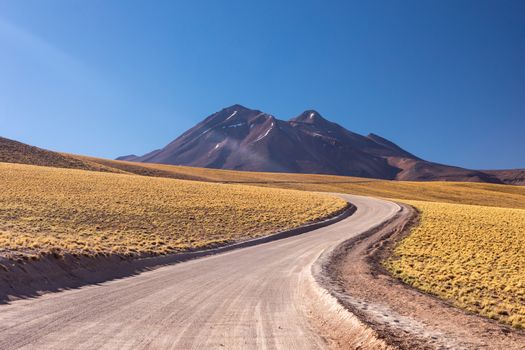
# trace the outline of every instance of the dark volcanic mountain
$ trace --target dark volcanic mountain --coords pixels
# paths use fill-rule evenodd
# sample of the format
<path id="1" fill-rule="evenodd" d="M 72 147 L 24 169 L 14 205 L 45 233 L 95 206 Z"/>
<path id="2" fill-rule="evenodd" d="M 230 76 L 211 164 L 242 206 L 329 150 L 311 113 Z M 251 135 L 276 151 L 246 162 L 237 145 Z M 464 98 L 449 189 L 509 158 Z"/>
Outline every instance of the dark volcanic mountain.
<path id="1" fill-rule="evenodd" d="M 366 136 L 359 135 L 325 119 L 317 111 L 309 110 L 288 121 L 283 121 L 263 112 L 246 108 L 240 105 L 234 105 L 211 115 L 163 148 L 141 156 L 126 156 L 120 158 L 133 161 L 252 171 L 331 174 L 385 179 L 471 181 L 502 183 L 497 174 L 442 165 L 423 160 L 385 139 L 373 134 Z"/>

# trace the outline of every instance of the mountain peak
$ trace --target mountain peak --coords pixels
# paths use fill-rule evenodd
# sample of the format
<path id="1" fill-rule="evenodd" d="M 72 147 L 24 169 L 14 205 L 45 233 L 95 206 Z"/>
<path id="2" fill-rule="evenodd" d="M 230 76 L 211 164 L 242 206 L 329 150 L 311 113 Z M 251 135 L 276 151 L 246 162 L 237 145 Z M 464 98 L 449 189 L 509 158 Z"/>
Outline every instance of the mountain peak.
<path id="1" fill-rule="evenodd" d="M 315 110 L 306 110 L 298 116 L 294 118 L 290 119 L 290 122 L 303 123 L 315 125 L 319 125 L 330 124 L 330 122 L 321 116 L 321 114 Z"/>
<path id="2" fill-rule="evenodd" d="M 261 113 L 260 111 L 251 109 L 239 104 L 234 104 L 219 111 L 207 117 L 201 124 L 208 128 L 219 124 L 224 122 L 238 120 L 247 120 Z"/>
<path id="3" fill-rule="evenodd" d="M 251 110 L 251 109 L 244 106 L 240 104 L 235 104 L 228 107 L 224 108 L 224 110 L 241 110 L 239 111 Z"/>

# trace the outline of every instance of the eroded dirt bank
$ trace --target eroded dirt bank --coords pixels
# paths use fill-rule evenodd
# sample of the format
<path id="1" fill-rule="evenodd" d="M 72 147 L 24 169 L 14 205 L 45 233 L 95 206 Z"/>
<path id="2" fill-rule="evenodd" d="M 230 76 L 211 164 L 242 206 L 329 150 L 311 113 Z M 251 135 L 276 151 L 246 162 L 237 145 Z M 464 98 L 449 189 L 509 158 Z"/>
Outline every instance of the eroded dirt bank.
<path id="1" fill-rule="evenodd" d="M 391 220 L 378 228 L 358 237 L 353 238 L 339 246 L 326 257 L 322 263 L 318 282 L 325 288 L 348 310 L 390 347 L 404 349 L 525 349 L 525 332 L 516 330 L 479 316 L 456 308 L 439 299 L 416 290 L 393 278 L 381 265 L 381 261 L 390 254 L 395 243 L 408 233 L 408 229 L 417 219 L 417 212 L 409 206 L 402 205 L 402 210 Z M 362 348 L 376 348 L 365 344 Z"/>

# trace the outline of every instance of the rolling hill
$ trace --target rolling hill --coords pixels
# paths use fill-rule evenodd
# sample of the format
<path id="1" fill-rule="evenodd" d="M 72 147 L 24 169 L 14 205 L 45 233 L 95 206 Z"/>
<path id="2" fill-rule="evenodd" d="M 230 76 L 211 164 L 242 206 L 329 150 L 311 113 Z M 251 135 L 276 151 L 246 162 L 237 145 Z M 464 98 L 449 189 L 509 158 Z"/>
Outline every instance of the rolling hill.
<path id="1" fill-rule="evenodd" d="M 47 150 L 9 139 L 0 137 L 0 162 L 27 164 L 33 165 L 75 169 L 110 172 L 123 172 L 118 169 L 113 168 L 91 161 L 87 159 L 83 159 L 70 155 Z"/>

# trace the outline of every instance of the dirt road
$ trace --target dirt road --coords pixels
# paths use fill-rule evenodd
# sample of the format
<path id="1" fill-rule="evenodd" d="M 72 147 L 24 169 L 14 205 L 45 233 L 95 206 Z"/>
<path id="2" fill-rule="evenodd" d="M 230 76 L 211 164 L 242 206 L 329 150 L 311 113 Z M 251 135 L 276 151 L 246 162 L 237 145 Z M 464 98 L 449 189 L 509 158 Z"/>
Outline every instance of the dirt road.
<path id="1" fill-rule="evenodd" d="M 357 211 L 350 217 L 333 225 L 297 236 L 252 247 L 160 268 L 140 275 L 73 290 L 47 294 L 37 298 L 15 301 L 7 305 L 0 305 L 0 349 L 146 349 L 312 349 L 325 348 L 327 343 L 312 326 L 311 314 L 316 300 L 308 291 L 311 286 L 311 266 L 323 251 L 392 217 L 400 209 L 397 204 L 380 200 L 356 196 L 344 197 L 357 206 Z"/>

